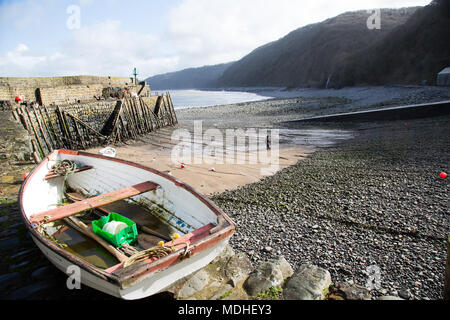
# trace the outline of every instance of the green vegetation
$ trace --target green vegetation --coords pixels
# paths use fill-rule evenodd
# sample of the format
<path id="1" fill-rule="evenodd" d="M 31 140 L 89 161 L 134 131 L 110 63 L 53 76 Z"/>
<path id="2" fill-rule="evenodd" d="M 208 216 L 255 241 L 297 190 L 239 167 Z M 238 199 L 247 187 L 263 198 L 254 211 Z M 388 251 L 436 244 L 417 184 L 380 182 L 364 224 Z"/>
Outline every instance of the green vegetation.
<path id="1" fill-rule="evenodd" d="M 220 299 L 223 299 L 231 295 L 233 291 L 232 289 L 228 291 L 220 296 Z"/>
<path id="2" fill-rule="evenodd" d="M 257 300 L 279 300 L 281 299 L 282 291 L 283 291 L 282 286 L 272 286 L 266 291 L 258 294 L 255 298 Z"/>

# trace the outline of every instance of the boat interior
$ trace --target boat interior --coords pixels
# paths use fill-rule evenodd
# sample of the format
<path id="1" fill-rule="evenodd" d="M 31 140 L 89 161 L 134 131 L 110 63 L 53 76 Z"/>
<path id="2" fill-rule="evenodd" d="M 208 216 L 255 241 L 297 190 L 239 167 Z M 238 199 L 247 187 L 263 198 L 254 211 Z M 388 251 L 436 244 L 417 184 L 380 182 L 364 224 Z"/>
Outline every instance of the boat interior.
<path id="1" fill-rule="evenodd" d="M 39 229 L 43 235 L 65 250 L 98 269 L 111 272 L 125 265 L 131 258 L 141 255 L 136 261 L 152 262 L 161 257 L 176 251 L 186 249 L 189 244 L 216 232 L 226 225 L 225 219 L 209 208 L 198 196 L 157 172 L 152 172 L 144 168 L 113 160 L 85 155 L 56 152 L 52 157 L 48 156 L 47 163 L 38 167 L 24 193 L 23 205 L 27 216 L 33 227 Z M 111 244 L 93 231 L 92 223 L 112 212 L 117 213 L 133 221 L 137 228 L 137 238 L 132 242 L 123 244 L 119 247 Z M 169 252 L 161 252 L 158 247 L 170 248 Z"/>

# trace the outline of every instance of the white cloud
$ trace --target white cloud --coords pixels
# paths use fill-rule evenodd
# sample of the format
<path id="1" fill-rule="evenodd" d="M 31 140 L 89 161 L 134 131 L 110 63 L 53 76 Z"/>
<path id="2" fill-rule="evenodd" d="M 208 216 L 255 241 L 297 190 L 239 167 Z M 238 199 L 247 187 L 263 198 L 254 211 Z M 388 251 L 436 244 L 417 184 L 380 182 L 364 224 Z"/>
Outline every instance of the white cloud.
<path id="1" fill-rule="evenodd" d="M 27 45 L 20 43 L 14 50 L 7 52 L 5 57 L 0 57 L 0 65 L 1 69 L 5 69 L 9 68 L 16 72 L 20 70 L 28 71 L 32 70 L 38 65 L 47 61 L 47 57 L 43 56 L 35 56 L 29 53 L 29 49 Z"/>
<path id="2" fill-rule="evenodd" d="M 431 1 L 415 0 L 376 1 L 344 0 L 338 1 L 320 0 L 310 1 L 288 0 L 226 0 L 181 0 L 178 5 L 172 8 L 162 20 L 167 23 L 165 33 L 157 34 L 150 27 L 146 30 L 130 27 L 133 21 L 106 20 L 89 26 L 83 22 L 80 29 L 52 34 L 39 33 L 40 29 L 35 30 L 40 38 L 40 42 L 27 43 L 23 40 L 18 41 L 15 48 L 6 52 L 0 51 L 0 76 L 39 76 L 85 74 L 121 76 L 130 75 L 135 66 L 142 77 L 178 70 L 189 67 L 228 62 L 239 59 L 260 45 L 276 40 L 291 31 L 307 24 L 324 20 L 349 10 L 420 5 L 424 5 Z M 0 4 L 0 28 L 4 25 L 12 25 L 21 30 L 33 30 L 33 26 L 45 25 L 52 15 L 51 10 L 45 10 L 45 4 L 51 4 L 53 0 L 27 1 Z M 93 7 L 93 0 L 78 0 L 79 5 Z M 50 42 L 54 52 L 44 54 Z M 105 14 L 100 17 L 107 16 L 107 7 L 105 4 Z M 144 4 L 136 6 L 130 9 L 140 8 Z"/>
<path id="3" fill-rule="evenodd" d="M 1 75 L 29 76 L 52 75 L 87 74 L 120 76 L 131 74 L 134 67 L 143 73 L 153 72 L 157 73 L 162 72 L 178 63 L 178 58 L 173 56 L 158 56 L 156 48 L 158 47 L 158 38 L 149 34 L 143 34 L 135 32 L 121 31 L 121 21 L 108 21 L 74 30 L 70 36 L 62 41 L 61 50 L 50 55 L 34 56 L 26 44 L 19 44 L 16 49 L 7 53 L 4 57 L 0 57 Z"/>

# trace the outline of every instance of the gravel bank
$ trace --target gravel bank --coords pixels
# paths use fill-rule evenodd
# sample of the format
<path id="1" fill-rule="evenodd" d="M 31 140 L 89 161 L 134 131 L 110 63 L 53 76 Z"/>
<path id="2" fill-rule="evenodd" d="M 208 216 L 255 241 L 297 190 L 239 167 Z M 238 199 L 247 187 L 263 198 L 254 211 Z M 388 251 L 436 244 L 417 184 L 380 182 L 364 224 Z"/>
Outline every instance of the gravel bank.
<path id="1" fill-rule="evenodd" d="M 231 216 L 237 224 L 237 232 L 231 241 L 232 247 L 248 253 L 256 263 L 281 253 L 295 267 L 309 262 L 329 270 L 334 281 L 353 281 L 363 285 L 367 282 L 366 268 L 373 265 L 380 266 L 382 287 L 378 292 L 372 292 L 375 296 L 383 294 L 408 295 L 414 299 L 442 299 L 444 266 L 446 255 L 445 238 L 449 231 L 449 180 L 438 177 L 441 171 L 449 172 L 450 154 L 447 147 L 450 134 L 450 117 L 421 120 L 379 123 L 358 127 L 358 136 L 339 145 L 316 152 L 308 158 L 260 182 L 214 196 L 213 200 Z"/>

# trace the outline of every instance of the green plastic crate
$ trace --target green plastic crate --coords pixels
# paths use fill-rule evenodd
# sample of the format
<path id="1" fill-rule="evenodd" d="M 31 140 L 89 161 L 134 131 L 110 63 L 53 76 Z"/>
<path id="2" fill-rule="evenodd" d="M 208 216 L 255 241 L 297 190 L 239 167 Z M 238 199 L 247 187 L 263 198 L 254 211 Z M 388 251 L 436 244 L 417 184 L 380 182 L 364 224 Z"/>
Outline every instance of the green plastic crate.
<path id="1" fill-rule="evenodd" d="M 113 245 L 119 247 L 124 243 L 132 244 L 137 238 L 137 228 L 135 222 L 114 212 L 110 212 L 108 216 L 103 217 L 98 220 L 92 221 L 93 232 L 101 237 L 106 240 Z M 121 230 L 118 234 L 114 235 L 107 232 L 103 230 L 104 225 L 111 221 L 119 221 L 124 223 L 128 225 L 128 227 Z"/>

